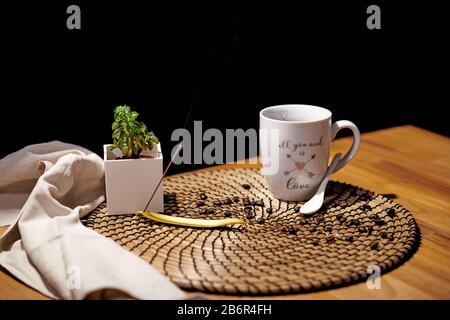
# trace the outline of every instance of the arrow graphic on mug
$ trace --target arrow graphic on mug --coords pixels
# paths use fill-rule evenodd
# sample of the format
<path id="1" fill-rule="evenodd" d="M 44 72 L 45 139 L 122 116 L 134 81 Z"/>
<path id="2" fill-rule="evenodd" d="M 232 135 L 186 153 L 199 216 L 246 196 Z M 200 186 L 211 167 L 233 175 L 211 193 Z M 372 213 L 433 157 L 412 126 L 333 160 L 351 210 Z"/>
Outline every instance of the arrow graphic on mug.
<path id="1" fill-rule="evenodd" d="M 291 154 L 287 154 L 286 157 L 291 160 L 294 164 L 295 168 L 292 169 L 284 172 L 285 175 L 288 175 L 295 171 L 300 171 L 298 172 L 305 171 L 308 175 L 308 177 L 312 178 L 315 174 L 312 172 L 308 171 L 305 167 L 307 163 L 315 159 L 316 155 L 317 154 L 313 154 L 311 157 L 311 158 L 304 162 L 300 161 L 296 161 L 293 159 Z"/>

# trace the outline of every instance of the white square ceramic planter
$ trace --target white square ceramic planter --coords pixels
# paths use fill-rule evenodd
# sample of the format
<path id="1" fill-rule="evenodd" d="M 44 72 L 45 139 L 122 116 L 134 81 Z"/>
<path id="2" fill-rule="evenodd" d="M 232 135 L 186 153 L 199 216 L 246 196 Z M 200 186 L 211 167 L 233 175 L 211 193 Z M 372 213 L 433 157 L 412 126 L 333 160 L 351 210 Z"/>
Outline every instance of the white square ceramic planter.
<path id="1" fill-rule="evenodd" d="M 157 151 L 157 157 L 153 158 L 129 159 L 118 159 L 114 160 L 114 156 L 109 149 L 109 145 L 104 145 L 104 153 L 105 175 L 107 205 L 109 214 L 130 214 L 145 208 L 146 204 L 161 178 L 163 173 L 163 159 L 160 144 L 156 144 L 153 151 Z M 151 211 L 161 212 L 164 210 L 163 195 L 163 184 L 161 183 L 152 200 L 148 208 Z"/>

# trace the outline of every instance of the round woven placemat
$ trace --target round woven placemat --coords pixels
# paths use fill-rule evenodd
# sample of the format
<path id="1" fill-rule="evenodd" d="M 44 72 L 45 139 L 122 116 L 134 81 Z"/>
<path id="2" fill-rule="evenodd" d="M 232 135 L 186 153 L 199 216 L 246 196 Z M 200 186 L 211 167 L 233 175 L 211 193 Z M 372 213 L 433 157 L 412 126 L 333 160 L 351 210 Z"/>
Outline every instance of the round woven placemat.
<path id="1" fill-rule="evenodd" d="M 384 196 L 350 185 L 332 181 L 327 188 L 325 204 L 321 211 L 313 216 L 303 216 L 297 212 L 302 203 L 281 201 L 272 197 L 263 178 L 255 168 L 205 171 L 171 177 L 164 179 L 165 201 L 165 214 L 212 219 L 227 216 L 238 217 L 247 220 L 249 224 L 215 229 L 200 229 L 166 225 L 133 215 L 109 216 L 105 202 L 100 206 L 84 221 L 85 225 L 110 238 L 151 264 L 183 289 L 228 294 L 275 294 L 292 293 L 323 289 L 363 280 L 374 270 L 372 266 L 378 266 L 382 273 L 398 264 L 410 254 L 416 244 L 418 231 L 414 218 L 407 210 Z"/>

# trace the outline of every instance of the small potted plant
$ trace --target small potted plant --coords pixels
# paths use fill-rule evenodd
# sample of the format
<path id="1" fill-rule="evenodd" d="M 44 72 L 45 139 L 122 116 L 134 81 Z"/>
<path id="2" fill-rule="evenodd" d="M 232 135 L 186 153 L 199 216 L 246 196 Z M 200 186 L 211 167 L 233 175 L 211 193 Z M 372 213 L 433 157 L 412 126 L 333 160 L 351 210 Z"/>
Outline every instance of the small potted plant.
<path id="1" fill-rule="evenodd" d="M 137 120 L 138 113 L 131 110 L 129 106 L 116 106 L 114 113 L 114 121 L 112 125 L 112 132 L 113 143 L 109 145 L 104 145 L 105 178 L 108 214 L 128 214 L 144 209 L 150 197 L 157 186 L 163 174 L 163 159 L 159 140 L 153 132 L 148 130 L 145 124 Z M 163 186 L 161 183 L 147 208 L 160 213 L 164 209 L 163 200 Z"/>

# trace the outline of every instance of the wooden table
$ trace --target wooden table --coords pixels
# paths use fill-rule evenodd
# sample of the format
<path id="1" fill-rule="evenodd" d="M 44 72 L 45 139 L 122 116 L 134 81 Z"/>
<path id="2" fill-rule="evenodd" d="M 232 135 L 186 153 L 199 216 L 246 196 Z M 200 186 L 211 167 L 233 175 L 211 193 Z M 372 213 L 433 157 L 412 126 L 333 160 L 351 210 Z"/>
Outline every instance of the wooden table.
<path id="1" fill-rule="evenodd" d="M 363 134 L 361 148 L 356 158 L 343 170 L 334 175 L 333 179 L 349 183 L 384 194 L 395 194 L 399 203 L 411 211 L 419 226 L 421 235 L 420 245 L 416 253 L 401 266 L 381 277 L 381 290 L 369 290 L 364 282 L 336 289 L 305 294 L 271 297 L 269 298 L 310 299 L 450 299 L 450 139 L 412 126 L 402 126 Z M 0 269 L 0 299 L 45 299 L 45 297 L 10 276 L 4 269 Z M 333 142 L 333 151 L 345 152 L 351 143 L 348 137 Z M 239 298 L 229 296 L 209 295 L 213 298 Z M 217 166 L 203 170 L 214 170 Z M 0 233 L 4 232 L 5 228 L 0 228 Z"/>

